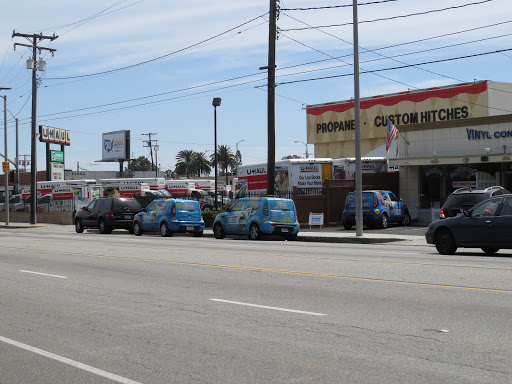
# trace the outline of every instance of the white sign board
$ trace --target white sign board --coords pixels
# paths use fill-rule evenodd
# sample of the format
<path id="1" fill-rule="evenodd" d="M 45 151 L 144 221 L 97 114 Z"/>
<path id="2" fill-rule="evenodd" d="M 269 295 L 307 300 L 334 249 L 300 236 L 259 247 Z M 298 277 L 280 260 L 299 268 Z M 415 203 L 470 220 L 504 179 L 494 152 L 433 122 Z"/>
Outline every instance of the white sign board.
<path id="1" fill-rule="evenodd" d="M 292 179 L 293 185 L 299 188 L 322 188 L 322 164 L 292 164 Z"/>
<path id="2" fill-rule="evenodd" d="M 127 159 L 127 148 L 128 144 L 127 139 L 127 131 L 118 131 L 114 132 L 102 133 L 102 160 L 104 161 L 123 160 Z"/>
<path id="3" fill-rule="evenodd" d="M 310 213 L 309 216 L 309 225 L 310 227 L 313 225 L 319 226 L 323 226 L 324 224 L 324 214 L 322 213 Z"/>
<path id="4" fill-rule="evenodd" d="M 50 175 L 51 181 L 63 181 L 64 179 L 64 164 L 60 163 L 50 163 L 51 165 L 51 173 Z"/>

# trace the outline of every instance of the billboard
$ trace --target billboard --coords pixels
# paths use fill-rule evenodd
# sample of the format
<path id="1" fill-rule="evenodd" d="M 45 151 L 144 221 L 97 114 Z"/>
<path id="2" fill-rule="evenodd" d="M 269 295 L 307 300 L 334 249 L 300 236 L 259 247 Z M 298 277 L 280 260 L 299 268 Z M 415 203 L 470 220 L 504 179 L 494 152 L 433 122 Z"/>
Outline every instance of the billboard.
<path id="1" fill-rule="evenodd" d="M 107 162 L 112 161 L 125 160 L 129 160 L 130 148 L 130 130 L 123 130 L 121 131 L 108 132 L 102 134 L 102 160 Z"/>

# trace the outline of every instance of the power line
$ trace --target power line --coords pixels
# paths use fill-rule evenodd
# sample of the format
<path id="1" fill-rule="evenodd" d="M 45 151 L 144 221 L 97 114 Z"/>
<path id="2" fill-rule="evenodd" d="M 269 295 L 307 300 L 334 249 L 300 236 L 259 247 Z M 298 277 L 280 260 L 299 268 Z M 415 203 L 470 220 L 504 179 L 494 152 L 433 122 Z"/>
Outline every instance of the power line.
<path id="1" fill-rule="evenodd" d="M 346 4 L 348 5 L 325 6 L 318 7 L 298 8 L 280 8 L 281 11 L 301 11 L 316 10 L 331 9 L 340 8 L 351 7 L 354 5 L 350 4 Z M 380 1 L 376 1 L 364 3 L 359 3 L 358 6 L 386 3 L 391 2 L 395 2 L 399 0 L 382 0 Z"/>
<path id="2" fill-rule="evenodd" d="M 512 47 L 508 49 L 505 49 L 487 52 L 476 54 L 444 59 L 436 60 L 425 62 L 394 67 L 378 69 L 375 70 L 363 71 L 360 73 L 371 73 L 385 71 L 400 69 L 408 68 L 416 66 L 423 65 L 445 62 L 475 57 L 483 56 L 491 54 L 500 53 L 510 51 L 512 51 Z M 337 75 L 315 78 L 279 83 L 276 85 L 281 85 L 312 81 L 328 79 L 341 77 L 352 76 L 354 73 L 349 73 L 347 74 Z"/>
<path id="3" fill-rule="evenodd" d="M 83 78 L 96 76 L 108 74 L 132 68 L 150 63 L 186 51 L 203 44 L 207 42 L 215 39 L 228 33 L 252 22 L 266 15 L 268 13 L 265 13 L 254 18 L 248 21 L 238 25 L 225 31 L 196 43 L 192 44 L 188 46 L 166 54 L 161 56 L 126 66 L 110 70 L 98 72 L 90 74 L 81 75 L 65 77 L 47 78 L 47 80 L 61 80 Z"/>
<path id="4" fill-rule="evenodd" d="M 371 20 L 367 20 L 359 21 L 359 24 L 376 22 L 383 21 L 391 20 L 416 16 L 440 12 L 466 7 L 470 6 L 483 4 L 495 0 L 482 0 L 482 1 L 460 5 L 461 6 L 453 6 L 440 9 L 432 10 L 421 12 L 402 15 L 393 16 L 385 18 L 380 18 Z M 323 28 L 339 27 L 343 26 L 352 25 L 352 22 L 346 22 L 348 23 L 338 24 L 326 25 L 311 27 L 281 29 L 280 32 L 294 31 L 298 31 L 314 29 Z"/>

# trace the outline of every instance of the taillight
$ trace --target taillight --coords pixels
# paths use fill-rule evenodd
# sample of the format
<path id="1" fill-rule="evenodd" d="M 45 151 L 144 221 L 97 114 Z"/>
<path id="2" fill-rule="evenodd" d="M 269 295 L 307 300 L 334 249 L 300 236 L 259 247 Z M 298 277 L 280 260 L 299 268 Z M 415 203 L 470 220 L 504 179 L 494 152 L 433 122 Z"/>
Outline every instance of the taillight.
<path id="1" fill-rule="evenodd" d="M 445 214 L 443 209 L 441 207 L 440 214 L 440 218 L 443 219 L 445 218 Z"/>
<path id="2" fill-rule="evenodd" d="M 110 210 L 108 214 L 109 217 L 114 217 L 114 210 Z"/>
<path id="3" fill-rule="evenodd" d="M 376 195 L 374 193 L 373 198 L 373 206 L 375 209 L 378 205 L 378 199 Z"/>
<path id="4" fill-rule="evenodd" d="M 176 215 L 176 207 L 174 204 L 171 209 L 171 215 L 174 216 Z"/>
<path id="5" fill-rule="evenodd" d="M 265 204 L 263 208 L 263 214 L 264 216 L 268 216 L 269 213 L 268 208 L 268 204 Z"/>

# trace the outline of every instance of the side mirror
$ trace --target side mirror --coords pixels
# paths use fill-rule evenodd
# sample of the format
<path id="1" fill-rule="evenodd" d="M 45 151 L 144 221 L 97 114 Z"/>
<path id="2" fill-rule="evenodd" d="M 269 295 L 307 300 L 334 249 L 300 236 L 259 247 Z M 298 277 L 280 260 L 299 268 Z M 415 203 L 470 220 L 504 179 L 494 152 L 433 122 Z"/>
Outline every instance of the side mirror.
<path id="1" fill-rule="evenodd" d="M 228 207 L 224 210 L 227 212 L 231 212 L 231 207 Z"/>
<path id="2" fill-rule="evenodd" d="M 141 208 L 143 209 L 140 211 L 145 212 L 147 211 L 147 208 Z"/>
<path id="3" fill-rule="evenodd" d="M 86 211 L 88 211 L 88 208 L 86 207 L 82 207 L 81 210 Z"/>
<path id="4" fill-rule="evenodd" d="M 464 216 L 467 217 L 471 217 L 471 211 L 469 210 L 467 210 L 463 212 Z"/>

